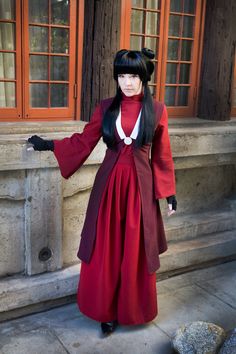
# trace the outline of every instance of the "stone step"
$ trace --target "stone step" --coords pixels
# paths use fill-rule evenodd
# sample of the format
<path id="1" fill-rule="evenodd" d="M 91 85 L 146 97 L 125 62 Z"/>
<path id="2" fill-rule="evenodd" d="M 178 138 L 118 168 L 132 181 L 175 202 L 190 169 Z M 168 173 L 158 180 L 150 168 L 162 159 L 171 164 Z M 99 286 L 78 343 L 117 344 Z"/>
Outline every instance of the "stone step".
<path id="1" fill-rule="evenodd" d="M 199 268 L 202 264 L 219 261 L 223 261 L 229 258 L 236 257 L 236 230 L 231 230 L 233 231 L 228 231 L 201 236 L 196 239 L 180 241 L 181 242 L 173 242 L 169 244 L 169 248 L 165 253 L 161 255 L 161 267 L 158 273 L 170 273 L 174 272 L 177 273 L 187 268 L 191 269 L 195 269 Z"/>
<path id="2" fill-rule="evenodd" d="M 235 210 L 228 208 L 224 210 L 220 210 L 206 211 L 198 214 L 180 215 L 177 214 L 168 219 L 164 219 L 166 233 L 167 239 L 169 243 L 181 241 L 186 240 L 190 240 L 196 238 L 200 236 L 221 232 L 228 231 L 236 229 L 236 219 Z"/>
<path id="3" fill-rule="evenodd" d="M 61 270 L 32 276 L 30 277 L 21 275 L 9 277 L 1 280 L 0 285 L 0 323 L 8 319 L 23 316 L 30 313 L 41 311 L 54 306 L 70 302 L 72 297 L 76 294 L 80 268 L 80 263 Z"/>

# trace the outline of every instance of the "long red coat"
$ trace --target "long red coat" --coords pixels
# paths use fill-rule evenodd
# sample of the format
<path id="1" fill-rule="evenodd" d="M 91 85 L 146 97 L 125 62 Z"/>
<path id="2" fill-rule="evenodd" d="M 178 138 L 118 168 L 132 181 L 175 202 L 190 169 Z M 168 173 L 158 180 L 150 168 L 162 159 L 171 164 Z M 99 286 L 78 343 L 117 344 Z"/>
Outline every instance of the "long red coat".
<path id="1" fill-rule="evenodd" d="M 155 101 L 154 105 L 155 107 L 156 127 L 154 137 L 152 143 L 138 148 L 133 147 L 133 153 L 140 191 L 141 196 L 145 249 L 148 267 L 150 273 L 154 272 L 160 267 L 159 255 L 167 249 L 167 245 L 164 230 L 158 199 L 164 198 L 175 194 L 175 184 L 174 169 L 168 132 L 168 119 L 166 107 L 162 104 Z M 83 164 L 102 136 L 102 130 L 101 132 L 103 112 L 111 105 L 112 98 L 101 102 L 95 111 L 90 122 L 85 127 L 83 133 L 75 133 L 69 138 L 54 141 L 54 153 L 58 161 L 62 176 L 67 179 Z M 118 158 L 124 144 L 117 134 L 117 144 L 115 150 L 107 149 L 105 157 L 97 173 L 90 197 L 85 220 L 82 232 L 78 256 L 83 261 L 89 263 L 92 255 L 96 233 L 96 229 L 97 219 L 100 203 L 106 183 L 110 173 Z"/>

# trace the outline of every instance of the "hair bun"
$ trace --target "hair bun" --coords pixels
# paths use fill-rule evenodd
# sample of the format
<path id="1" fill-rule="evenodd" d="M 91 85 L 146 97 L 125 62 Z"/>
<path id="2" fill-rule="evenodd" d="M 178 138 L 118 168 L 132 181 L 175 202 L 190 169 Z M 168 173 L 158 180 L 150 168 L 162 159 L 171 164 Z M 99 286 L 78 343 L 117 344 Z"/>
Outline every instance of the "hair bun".
<path id="1" fill-rule="evenodd" d="M 146 48 L 142 48 L 141 52 L 147 57 L 150 59 L 154 59 L 155 55 L 154 52 L 150 49 Z"/>

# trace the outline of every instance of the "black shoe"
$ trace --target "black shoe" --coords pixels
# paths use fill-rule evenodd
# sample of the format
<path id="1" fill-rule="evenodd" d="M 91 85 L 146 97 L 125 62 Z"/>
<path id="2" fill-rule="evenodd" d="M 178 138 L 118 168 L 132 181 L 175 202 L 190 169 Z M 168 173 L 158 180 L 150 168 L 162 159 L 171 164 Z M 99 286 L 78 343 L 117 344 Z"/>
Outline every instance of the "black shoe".
<path id="1" fill-rule="evenodd" d="M 118 324 L 118 322 L 117 321 L 114 321 L 110 322 L 102 322 L 101 325 L 102 332 L 104 335 L 108 335 L 112 333 L 113 333 L 116 328 Z"/>

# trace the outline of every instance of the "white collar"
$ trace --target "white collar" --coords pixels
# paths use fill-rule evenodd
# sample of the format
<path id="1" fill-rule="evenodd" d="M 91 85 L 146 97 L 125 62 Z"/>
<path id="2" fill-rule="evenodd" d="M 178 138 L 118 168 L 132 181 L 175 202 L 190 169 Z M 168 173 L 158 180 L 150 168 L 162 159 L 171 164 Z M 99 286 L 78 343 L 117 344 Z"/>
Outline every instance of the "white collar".
<path id="1" fill-rule="evenodd" d="M 129 145 L 132 143 L 132 139 L 136 139 L 138 135 L 139 127 L 141 116 L 142 108 L 140 111 L 138 116 L 134 127 L 132 132 L 129 137 L 126 136 L 122 127 L 121 122 L 121 110 L 120 108 L 119 113 L 116 122 L 116 128 L 119 136 L 123 141 L 124 139 L 125 144 Z"/>

